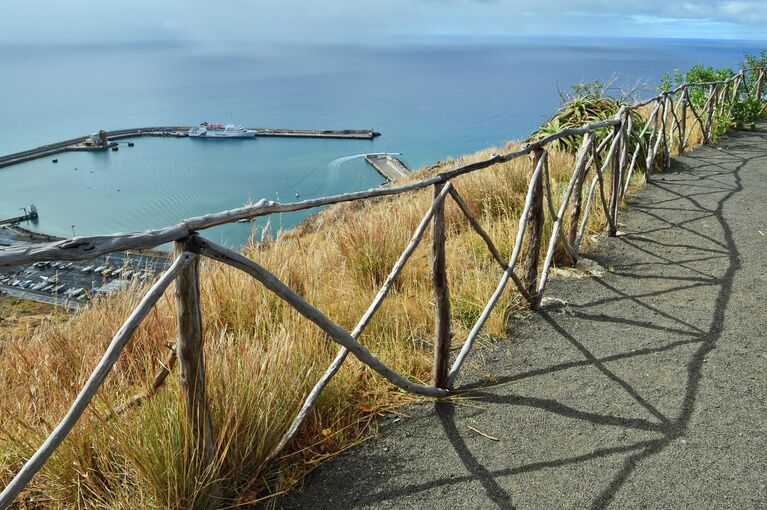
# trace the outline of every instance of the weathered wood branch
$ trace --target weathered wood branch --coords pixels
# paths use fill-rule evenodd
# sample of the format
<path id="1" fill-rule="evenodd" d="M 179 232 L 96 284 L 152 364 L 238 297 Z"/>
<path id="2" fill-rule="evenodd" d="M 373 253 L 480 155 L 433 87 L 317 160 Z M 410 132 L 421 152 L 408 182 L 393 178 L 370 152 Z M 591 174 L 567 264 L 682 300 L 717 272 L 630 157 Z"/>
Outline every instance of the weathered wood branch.
<path id="1" fill-rule="evenodd" d="M 545 257 L 540 279 L 535 295 L 537 300 L 536 308 L 540 307 L 540 301 L 542 297 L 548 277 L 549 270 L 553 261 L 553 257 L 560 234 L 563 218 L 568 207 L 570 198 L 574 189 L 579 176 L 584 169 L 580 165 L 585 165 L 588 146 L 584 141 L 585 146 L 580 147 L 583 151 L 579 159 L 578 166 L 574 172 L 570 180 L 558 212 L 553 216 L 554 222 L 547 252 Z"/>
<path id="2" fill-rule="evenodd" d="M 453 185 L 448 183 L 437 198 L 432 203 L 429 209 L 417 227 L 407 246 L 398 259 L 373 300 L 351 333 L 354 340 L 358 339 L 392 288 L 396 280 L 422 239 L 429 225 L 437 207 L 444 203 L 447 194 L 453 191 Z M 260 473 L 292 442 L 323 390 L 341 367 L 348 355 L 349 349 L 342 347 L 326 370 L 307 396 L 301 408 L 285 433 L 256 471 Z"/>
<path id="3" fill-rule="evenodd" d="M 474 230 L 485 242 L 489 250 L 493 257 L 498 263 L 502 271 L 506 270 L 508 264 L 500 253 L 489 235 L 480 224 L 458 192 L 453 188 L 450 193 L 453 198 L 469 221 Z M 528 303 L 532 305 L 534 302 L 533 298 L 527 291 L 524 284 L 513 271 L 510 276 L 519 291 Z"/>
<path id="4" fill-rule="evenodd" d="M 412 393 L 433 397 L 445 397 L 450 393 L 446 390 L 414 383 L 399 374 L 384 364 L 365 347 L 355 340 L 348 331 L 330 319 L 282 282 L 276 276 L 260 265 L 236 252 L 215 244 L 210 241 L 200 239 L 200 253 L 205 256 L 232 266 L 250 275 L 279 297 L 289 304 L 303 316 L 312 322 L 325 332 L 335 342 L 347 348 L 363 363 L 397 386 Z"/>
<path id="5" fill-rule="evenodd" d="M 575 246 L 576 252 L 580 253 L 580 247 L 588 224 L 588 220 L 590 215 L 592 203 L 596 188 L 599 181 L 599 176 L 595 175 L 592 180 L 587 197 L 587 200 L 577 239 Z"/>
<path id="6" fill-rule="evenodd" d="M 568 229 L 568 240 L 569 244 L 572 248 L 572 254 L 569 262 L 571 266 L 575 266 L 578 258 L 577 235 L 578 224 L 582 210 L 582 190 L 589 162 L 589 155 L 594 139 L 594 135 L 592 133 L 585 135 L 576 157 L 576 166 L 574 172 L 576 176 L 575 187 L 573 193 L 573 203 L 570 213 Z"/>
<path id="7" fill-rule="evenodd" d="M 215 465 L 217 456 L 215 432 L 206 387 L 206 376 L 199 282 L 199 257 L 196 258 L 182 270 L 175 281 L 175 293 L 177 308 L 177 321 L 178 335 L 176 347 L 181 383 L 186 400 L 186 412 L 197 450 L 200 452 L 203 465 L 207 468 Z M 197 252 L 197 238 L 193 236 L 174 243 L 175 253 Z M 218 497 L 217 483 L 211 487 L 211 506 Z"/>
<path id="8" fill-rule="evenodd" d="M 535 292 L 537 287 L 538 273 L 538 262 L 542 238 L 544 221 L 543 202 L 543 174 L 536 171 L 539 162 L 543 163 L 544 170 L 547 157 L 545 151 L 537 151 L 532 154 L 532 162 L 528 189 L 532 190 L 532 201 L 527 218 L 528 242 L 523 271 L 523 280 L 528 292 L 534 299 L 533 310 L 538 301 Z"/>
<path id="9" fill-rule="evenodd" d="M 161 367 L 155 374 L 149 388 L 134 395 L 125 402 L 107 414 L 106 419 L 111 419 L 122 414 L 129 409 L 140 406 L 144 400 L 152 397 L 164 384 L 175 365 L 177 358 L 175 344 L 172 349 L 165 362 L 161 363 Z"/>
<path id="10" fill-rule="evenodd" d="M 691 136 L 696 125 L 699 125 L 703 134 L 703 140 L 706 144 L 706 137 L 704 124 L 702 119 L 699 114 L 695 108 L 686 89 L 685 94 L 688 108 L 692 112 L 694 119 L 693 123 L 690 126 L 685 135 L 683 145 L 686 146 Z"/>
<path id="11" fill-rule="evenodd" d="M 632 178 L 638 157 L 643 148 L 644 137 L 650 126 L 650 125 L 655 123 L 658 110 L 660 105 L 657 103 L 648 120 L 639 134 L 636 138 L 636 147 L 633 153 L 625 179 L 624 178 L 623 195 L 627 192 Z M 648 148 L 649 146 L 649 140 L 648 142 Z M 651 134 L 650 141 L 652 138 Z"/>
<path id="12" fill-rule="evenodd" d="M 685 151 L 686 136 L 687 128 L 687 109 L 689 101 L 689 97 L 687 93 L 688 89 L 685 89 L 680 100 L 680 105 L 679 132 L 678 134 L 679 138 L 679 147 L 678 152 L 681 156 Z"/>
<path id="13" fill-rule="evenodd" d="M 608 197 L 605 192 L 604 173 L 616 156 L 616 150 L 621 140 L 620 131 L 620 126 L 615 126 L 612 138 L 613 141 L 604 162 L 600 164 L 597 160 L 596 154 L 594 158 L 595 164 L 595 168 L 599 183 L 599 188 L 601 201 L 608 223 L 608 229 L 611 229 L 614 222 L 611 209 L 611 202 L 608 202 Z"/>
<path id="14" fill-rule="evenodd" d="M 448 281 L 446 267 L 446 231 L 444 209 L 444 202 L 436 208 L 432 223 L 432 248 L 431 255 L 432 277 L 432 286 L 435 303 L 435 326 L 433 354 L 432 381 L 436 388 L 445 388 L 447 382 L 449 355 L 451 340 L 450 305 Z M 442 193 L 444 185 L 440 184 L 434 186 L 435 199 Z"/>
<path id="15" fill-rule="evenodd" d="M 665 169 L 666 145 L 666 137 L 665 133 L 666 129 L 666 121 L 668 114 L 667 110 L 668 104 L 665 95 L 661 102 L 661 111 L 660 115 L 661 119 L 660 124 L 660 128 L 658 132 L 655 144 L 652 151 L 652 157 L 649 161 L 648 168 L 652 168 L 654 170 L 656 158 L 661 148 L 664 150 L 660 167 Z"/>
<path id="16" fill-rule="evenodd" d="M 194 254 L 185 252 L 180 255 L 154 284 L 129 316 L 115 335 L 107 349 L 64 417 L 37 450 L 0 494 L 0 508 L 7 508 L 65 438 L 79 419 L 117 361 L 121 353 L 137 328 L 148 314 L 170 284 L 195 258 Z"/>
<path id="17" fill-rule="evenodd" d="M 553 218 L 557 217 L 554 205 L 552 186 L 552 183 L 549 170 L 548 159 L 544 165 L 543 173 L 545 184 L 544 188 L 546 192 L 546 200 L 548 207 L 550 217 Z M 565 250 L 566 256 L 571 260 L 576 257 L 573 249 L 566 238 L 562 237 L 560 240 Z"/>
<path id="18" fill-rule="evenodd" d="M 88 260 L 103 254 L 140 249 L 147 249 L 171 242 L 189 235 L 190 231 L 184 224 L 172 226 L 157 230 L 151 230 L 135 233 L 119 233 L 106 236 L 86 237 L 78 237 L 50 243 L 38 243 L 10 248 L 0 251 L 0 266 L 9 266 L 46 260 Z"/>
<path id="19" fill-rule="evenodd" d="M 476 339 L 481 331 L 503 292 L 513 272 L 522 250 L 530 211 L 535 199 L 535 187 L 533 183 L 539 182 L 547 153 L 543 152 L 537 163 L 534 171 L 529 180 L 531 184 L 528 188 L 524 207 L 520 217 L 515 244 L 509 263 L 496 288 L 480 316 L 475 323 L 459 353 L 456 357 L 448 375 L 448 388 L 452 388 L 457 378 L 461 368 L 472 348 Z"/>
<path id="20" fill-rule="evenodd" d="M 711 133 L 713 126 L 713 116 L 716 104 L 717 90 L 717 85 L 713 83 L 710 87 L 709 96 L 704 110 L 706 113 L 706 122 L 703 129 L 704 137 L 704 143 L 708 144 L 711 143 Z"/>
<path id="21" fill-rule="evenodd" d="M 669 94 L 664 94 L 664 100 L 663 113 L 661 125 L 661 136 L 660 138 L 663 151 L 663 155 L 661 163 L 661 168 L 666 169 L 670 158 L 669 133 L 667 133 L 669 112 L 673 107 L 673 102 Z"/>

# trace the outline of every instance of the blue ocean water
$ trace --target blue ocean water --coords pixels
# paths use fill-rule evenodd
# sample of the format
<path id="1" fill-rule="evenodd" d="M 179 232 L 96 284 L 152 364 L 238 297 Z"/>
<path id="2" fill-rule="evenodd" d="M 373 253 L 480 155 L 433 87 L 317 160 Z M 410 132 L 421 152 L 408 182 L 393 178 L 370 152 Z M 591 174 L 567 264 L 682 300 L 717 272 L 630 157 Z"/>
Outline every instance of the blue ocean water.
<path id="1" fill-rule="evenodd" d="M 372 141 L 272 139 L 209 141 L 182 139 L 139 138 L 134 148 L 123 147 L 119 152 L 61 154 L 57 165 L 48 158 L 0 169 L 0 217 L 15 216 L 19 208 L 34 202 L 40 211 L 40 222 L 26 227 L 58 235 L 90 235 L 161 227 L 191 216 L 232 208 L 263 197 L 287 201 L 373 187 L 382 179 L 356 155 L 368 152 L 401 152 L 404 161 L 413 168 L 526 136 L 551 115 L 561 102 L 556 89 L 578 81 L 607 80 L 617 74 L 619 84 L 630 85 L 640 80 L 655 87 L 663 73 L 699 64 L 736 66 L 745 52 L 758 52 L 759 42 L 638 39 L 528 39 L 447 39 L 376 46 L 260 47 L 223 53 L 185 45 L 155 44 L 100 47 L 0 47 L 0 119 L 0 155 L 106 129 L 160 125 L 193 125 L 203 121 L 230 122 L 247 126 L 328 129 L 375 129 L 384 135 Z M 211 236 L 232 246 L 243 243 L 251 232 L 247 223 L 216 228 Z M 299 213 L 272 217 L 273 228 L 289 228 L 307 214 Z"/>

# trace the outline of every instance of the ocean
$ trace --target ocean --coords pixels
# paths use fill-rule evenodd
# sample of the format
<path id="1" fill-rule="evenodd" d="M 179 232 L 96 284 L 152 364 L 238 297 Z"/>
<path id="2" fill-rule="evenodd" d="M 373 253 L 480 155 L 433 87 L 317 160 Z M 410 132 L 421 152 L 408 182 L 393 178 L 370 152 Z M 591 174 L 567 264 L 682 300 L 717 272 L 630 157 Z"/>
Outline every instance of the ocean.
<path id="1" fill-rule="evenodd" d="M 0 119 L 0 154 L 6 154 L 105 129 L 166 125 L 195 125 L 203 121 L 241 124 L 245 126 L 320 129 L 375 129 L 383 134 L 373 141 L 297 139 L 218 140 L 137 138 L 133 149 L 122 146 L 118 152 L 60 154 L 56 165 L 49 157 L 0 169 L 0 218 L 18 215 L 19 208 L 35 203 L 40 213 L 39 221 L 21 226 L 58 236 L 94 235 L 162 227 L 191 216 L 238 207 L 263 197 L 284 202 L 374 187 L 383 179 L 358 156 L 368 152 L 398 152 L 411 169 L 527 136 L 555 112 L 561 101 L 557 91 L 577 82 L 617 78 L 616 85 L 644 84 L 642 96 L 651 96 L 664 73 L 702 63 L 716 67 L 738 65 L 745 52 L 759 52 L 760 44 L 738 41 L 632 39 L 447 39 L 372 46 L 315 46 L 253 47 L 228 52 L 177 44 L 158 43 L 99 47 L 0 47 Z M 218 227 L 205 234 L 232 247 L 243 244 L 253 232 L 247 223 Z M 268 225 L 274 230 L 292 227 L 309 213 L 303 212 L 273 216 Z"/>

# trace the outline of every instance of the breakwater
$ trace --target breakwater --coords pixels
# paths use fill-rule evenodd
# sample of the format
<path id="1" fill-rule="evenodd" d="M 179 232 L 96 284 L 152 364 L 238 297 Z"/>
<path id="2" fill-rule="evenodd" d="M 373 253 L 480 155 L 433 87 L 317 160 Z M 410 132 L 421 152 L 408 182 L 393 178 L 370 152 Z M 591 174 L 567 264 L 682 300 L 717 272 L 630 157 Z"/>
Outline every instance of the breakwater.
<path id="1" fill-rule="evenodd" d="M 389 181 L 395 181 L 404 178 L 408 175 L 409 170 L 401 160 L 394 155 L 386 153 L 380 153 L 376 154 L 367 154 L 364 158 L 366 162 L 372 166 L 375 170 Z"/>
<path id="2" fill-rule="evenodd" d="M 371 140 L 381 134 L 372 130 L 315 130 L 268 128 L 248 128 L 255 131 L 257 137 L 327 138 Z M 0 157 L 0 168 L 69 151 L 79 150 L 93 135 L 86 135 L 45 145 Z M 186 137 L 190 126 L 157 126 L 151 127 L 134 128 L 106 131 L 106 137 L 109 142 L 122 139 L 144 136 Z"/>

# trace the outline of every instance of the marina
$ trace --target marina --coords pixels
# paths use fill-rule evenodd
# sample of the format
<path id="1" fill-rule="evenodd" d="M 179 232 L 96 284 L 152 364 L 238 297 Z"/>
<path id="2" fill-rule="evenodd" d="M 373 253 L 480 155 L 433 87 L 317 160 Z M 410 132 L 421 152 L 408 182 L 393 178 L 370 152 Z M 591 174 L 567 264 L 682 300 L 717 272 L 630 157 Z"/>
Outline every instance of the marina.
<path id="1" fill-rule="evenodd" d="M 69 151 L 98 151 L 116 147 L 115 140 L 147 136 L 172 137 L 188 137 L 192 126 L 158 126 L 152 127 L 134 128 L 99 132 L 104 134 L 104 139 L 94 142 L 95 134 L 78 137 L 46 145 L 0 157 L 0 168 Z M 339 139 L 372 140 L 382 134 L 373 130 L 318 130 L 267 128 L 246 128 L 256 134 L 252 137 L 322 138 Z"/>

